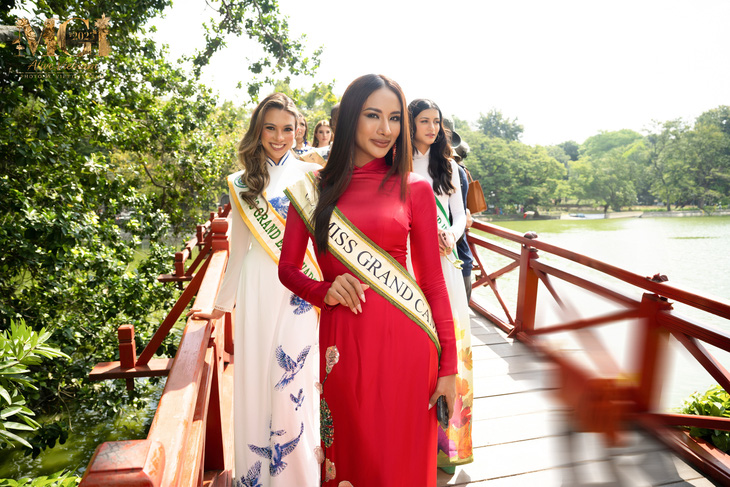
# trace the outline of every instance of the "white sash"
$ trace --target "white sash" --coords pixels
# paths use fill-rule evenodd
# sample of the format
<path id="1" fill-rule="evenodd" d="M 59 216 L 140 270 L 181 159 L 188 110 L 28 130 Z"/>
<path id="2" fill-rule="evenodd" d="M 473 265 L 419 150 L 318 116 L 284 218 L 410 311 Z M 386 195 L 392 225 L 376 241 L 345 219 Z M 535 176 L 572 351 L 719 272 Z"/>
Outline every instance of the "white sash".
<path id="1" fill-rule="evenodd" d="M 257 207 L 249 204 L 241 198 L 240 192 L 245 191 L 247 187 L 243 181 L 243 170 L 231 175 L 227 179 L 230 191 L 238 211 L 247 227 L 277 265 L 279 263 L 285 228 L 285 220 L 273 207 L 263 194 L 256 198 Z M 305 255 L 302 271 L 310 278 L 321 281 L 322 277 L 320 269 L 308 250 Z M 264 210 L 268 206 L 268 211 Z"/>
<path id="2" fill-rule="evenodd" d="M 390 255 L 361 232 L 344 216 L 339 209 L 335 208 L 330 219 L 328 249 L 335 257 L 361 280 L 403 312 L 425 332 L 434 344 L 440 356 L 441 347 L 430 307 L 421 289 L 411 275 Z M 308 173 L 307 177 L 286 189 L 285 193 L 311 233 L 315 233 L 312 218 L 317 202 L 318 194 L 313 173 Z"/>

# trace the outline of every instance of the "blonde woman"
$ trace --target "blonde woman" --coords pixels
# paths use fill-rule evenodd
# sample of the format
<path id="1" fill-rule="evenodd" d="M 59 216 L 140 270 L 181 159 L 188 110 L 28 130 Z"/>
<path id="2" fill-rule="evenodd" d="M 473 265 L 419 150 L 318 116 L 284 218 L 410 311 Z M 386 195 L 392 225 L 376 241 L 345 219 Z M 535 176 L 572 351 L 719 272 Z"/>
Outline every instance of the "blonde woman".
<path id="1" fill-rule="evenodd" d="M 282 285 L 277 276 L 278 253 L 290 204 L 282 190 L 321 166 L 297 160 L 291 152 L 298 124 L 298 113 L 292 101 L 284 94 L 276 93 L 264 99 L 253 112 L 250 125 L 239 145 L 239 163 L 242 170 L 228 177 L 231 199 L 237 211 L 233 214 L 228 266 L 213 310 L 195 313 L 196 318 L 218 318 L 235 308 L 234 417 L 235 460 L 235 487 L 261 487 L 320 486 L 317 450 L 319 444 L 319 394 L 315 386 L 319 377 L 318 314 L 314 308 Z"/>
<path id="2" fill-rule="evenodd" d="M 333 133 L 328 120 L 320 120 L 315 127 L 313 141 L 312 145 L 315 149 L 322 157 L 326 161 L 328 158 L 333 140 Z"/>

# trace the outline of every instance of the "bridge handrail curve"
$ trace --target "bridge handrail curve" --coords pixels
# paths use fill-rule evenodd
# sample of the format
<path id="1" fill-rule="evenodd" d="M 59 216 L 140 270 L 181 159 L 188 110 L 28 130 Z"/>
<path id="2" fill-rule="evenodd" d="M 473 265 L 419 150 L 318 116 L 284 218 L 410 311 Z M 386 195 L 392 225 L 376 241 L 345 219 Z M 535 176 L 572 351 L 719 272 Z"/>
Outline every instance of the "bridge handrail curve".
<path id="1" fill-rule="evenodd" d="M 524 235 L 489 223 L 475 221 L 467 239 L 475 256 L 476 281 L 472 288 L 486 287 L 494 293 L 507 319 L 473 292 L 471 306 L 510 335 L 524 342 L 556 364 L 562 385 L 558 393 L 565 404 L 573 408 L 577 429 L 604 433 L 610 441 L 616 441 L 622 424 L 631 422 L 648 430 L 705 473 L 730 485 L 730 457 L 703 441 L 692 438 L 676 426 L 693 426 L 730 431 L 730 420 L 713 417 L 666 413 L 660 410 L 659 399 L 664 375 L 662 360 L 670 353 L 668 336 L 673 336 L 721 386 L 730 392 L 730 374 L 702 343 L 730 352 L 730 334 L 677 313 L 671 300 L 730 321 L 730 303 L 719 298 L 704 296 L 665 282 L 664 276 L 647 277 L 543 241 L 530 233 Z M 545 288 L 553 299 L 563 308 L 562 298 L 549 278 L 554 277 L 618 304 L 625 308 L 605 315 L 586 318 L 572 318 L 565 322 L 545 324 L 537 314 L 538 289 Z M 639 325 L 631 330 L 637 347 L 637 371 L 622 371 L 607 348 L 597 341 L 593 329 L 603 324 L 634 319 Z M 539 260 L 540 254 L 551 254 L 640 289 L 643 293 L 640 299 L 596 280 L 586 278 Z M 556 332 L 578 333 L 582 341 L 598 348 L 580 361 L 551 346 L 547 337 Z M 514 270 L 519 272 L 514 319 L 497 284 L 498 278 Z M 488 269 L 477 248 L 513 261 L 499 270 Z M 475 229 L 520 245 L 519 252 L 477 234 Z"/>

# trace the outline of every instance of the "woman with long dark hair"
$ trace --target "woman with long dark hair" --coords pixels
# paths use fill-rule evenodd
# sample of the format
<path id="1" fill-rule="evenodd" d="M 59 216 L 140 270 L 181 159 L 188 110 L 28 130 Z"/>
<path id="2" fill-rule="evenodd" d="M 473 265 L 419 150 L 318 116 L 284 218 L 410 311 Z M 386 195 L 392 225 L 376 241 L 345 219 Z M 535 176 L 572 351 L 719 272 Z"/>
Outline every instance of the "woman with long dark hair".
<path id="1" fill-rule="evenodd" d="M 443 116 L 440 109 L 432 100 L 416 99 L 409 104 L 413 149 L 413 171 L 427 179 L 431 185 L 436 205 L 436 213 L 438 224 L 438 240 L 441 254 L 440 262 L 449 295 L 454 323 L 458 357 L 457 392 L 455 409 L 447 428 L 439 427 L 438 456 L 438 465 L 447 472 L 454 473 L 455 466 L 472 462 L 471 420 L 473 400 L 473 381 L 470 326 L 468 303 L 461 273 L 461 264 L 455 250 L 455 244 L 464 233 L 466 224 L 466 216 L 459 178 L 459 170 L 455 161 L 451 158 L 452 150 L 442 125 Z"/>
<path id="2" fill-rule="evenodd" d="M 235 471 L 234 487 L 261 487 L 320 486 L 317 454 L 319 443 L 319 394 L 315 386 L 319 378 L 318 317 L 312 306 L 293 294 L 279 282 L 277 268 L 289 202 L 282 191 L 319 166 L 296 159 L 291 152 L 298 124 L 298 112 L 291 99 L 279 92 L 265 98 L 253 112 L 249 127 L 238 146 L 239 164 L 242 170 L 227 177 L 233 208 L 231 222 L 230 253 L 225 275 L 217 297 L 214 310 L 196 310 L 195 317 L 216 319 L 235 309 L 234 415 Z M 307 261 L 314 274 L 315 265 L 310 256 Z"/>
<path id="3" fill-rule="evenodd" d="M 286 190 L 296 212 L 290 212 L 279 269 L 281 282 L 310 303 L 321 308 L 320 334 L 322 399 L 321 404 L 324 463 L 323 485 L 397 487 L 409 486 L 428 487 L 436 486 L 436 408 L 432 407 L 442 394 L 453 407 L 456 365 L 454 329 L 447 294 L 440 267 L 431 265 L 438 257 L 435 201 L 429 184 L 411 172 L 410 133 L 404 96 L 398 84 L 383 75 L 365 75 L 352 82 L 341 99 L 336 135 L 328 163 L 318 174 Z M 302 271 L 302 259 L 310 237 L 314 242 L 324 281 L 310 280 Z M 409 236 L 415 280 L 405 269 Z"/>

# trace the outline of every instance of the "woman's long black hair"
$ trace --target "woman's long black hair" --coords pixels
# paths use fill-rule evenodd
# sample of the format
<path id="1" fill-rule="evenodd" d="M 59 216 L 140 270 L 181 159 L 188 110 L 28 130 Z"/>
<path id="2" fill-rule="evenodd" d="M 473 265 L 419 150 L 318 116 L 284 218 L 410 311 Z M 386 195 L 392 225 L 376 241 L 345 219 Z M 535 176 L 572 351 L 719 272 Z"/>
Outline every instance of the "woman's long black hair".
<path id="1" fill-rule="evenodd" d="M 452 158 L 452 149 L 447 139 L 443 126 L 443 117 L 440 108 L 432 100 L 426 99 L 415 99 L 408 105 L 409 116 L 411 127 L 411 139 L 415 141 L 415 132 L 416 128 L 415 121 L 416 117 L 423 111 L 429 109 L 434 109 L 438 111 L 439 119 L 439 131 L 436 139 L 430 148 L 428 170 L 429 174 L 433 180 L 433 189 L 435 193 L 441 195 L 453 193 L 455 189 L 451 182 L 452 174 L 452 167 L 449 160 Z M 413 150 L 417 150 L 414 145 Z"/>
<path id="2" fill-rule="evenodd" d="M 412 169 L 411 134 L 408 118 L 405 113 L 406 107 L 406 100 L 401 88 L 394 80 L 382 75 L 368 74 L 358 78 L 349 85 L 341 100 L 338 113 L 336 132 L 327 164 L 319 173 L 319 199 L 313 215 L 314 223 L 314 238 L 318 251 L 326 253 L 330 218 L 340 197 L 349 185 L 354 168 L 355 143 L 358 121 L 363 106 L 368 97 L 376 90 L 384 88 L 390 89 L 399 98 L 401 105 L 401 130 L 392 149 L 385 156 L 386 165 L 390 166 L 380 187 L 394 174 L 400 175 L 400 188 L 401 198 L 405 200 L 408 176 Z"/>

